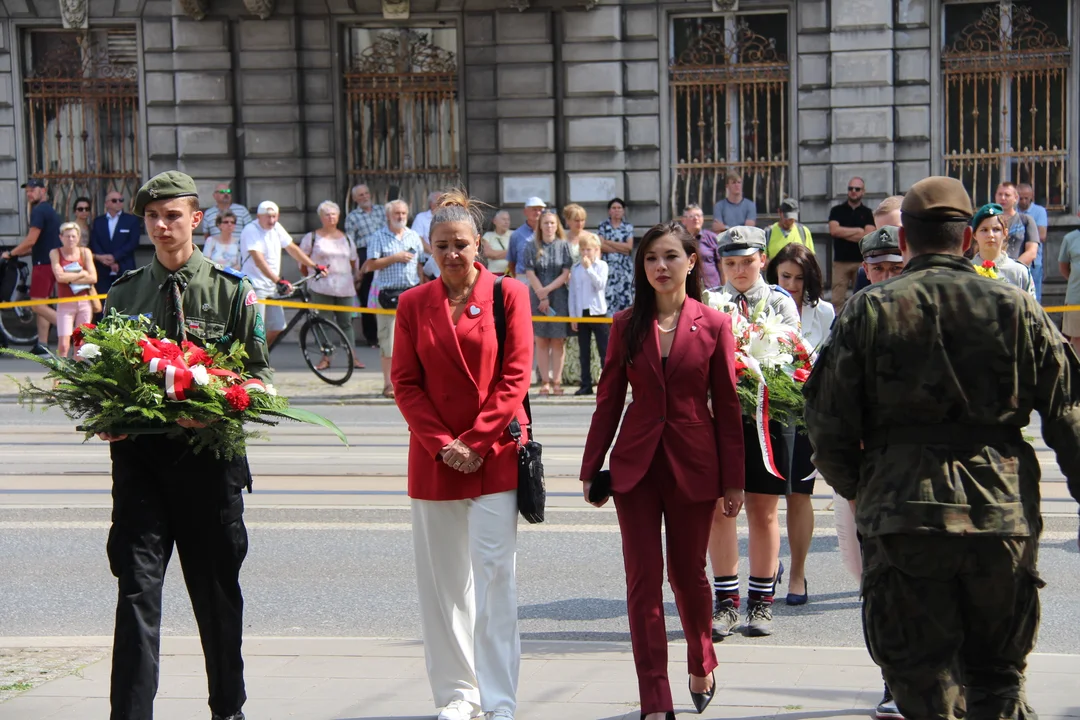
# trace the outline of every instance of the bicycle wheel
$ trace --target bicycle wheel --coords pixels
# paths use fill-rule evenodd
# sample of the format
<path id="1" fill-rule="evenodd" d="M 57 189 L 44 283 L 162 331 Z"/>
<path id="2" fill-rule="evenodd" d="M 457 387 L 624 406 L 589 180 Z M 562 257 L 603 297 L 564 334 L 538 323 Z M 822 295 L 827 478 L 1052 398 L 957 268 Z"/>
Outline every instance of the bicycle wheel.
<path id="1" fill-rule="evenodd" d="M 308 367 L 322 380 L 333 385 L 342 385 L 349 380 L 353 372 L 354 355 L 353 350 L 344 333 L 336 324 L 317 317 L 312 317 L 302 327 L 299 337 L 301 351 Z M 325 358 L 330 365 L 323 369 L 318 368 Z"/>
<path id="2" fill-rule="evenodd" d="M 0 332 L 9 343 L 17 345 L 33 345 L 37 340 L 36 316 L 30 307 L 6 308 L 0 311 Z M 10 291 L 5 287 L 5 295 L 0 298 L 0 302 L 15 301 L 15 302 L 29 300 L 29 292 L 30 272 L 25 264 L 19 263 L 18 269 L 13 273 Z M 5 267 L 2 272 L 6 276 L 10 271 Z"/>

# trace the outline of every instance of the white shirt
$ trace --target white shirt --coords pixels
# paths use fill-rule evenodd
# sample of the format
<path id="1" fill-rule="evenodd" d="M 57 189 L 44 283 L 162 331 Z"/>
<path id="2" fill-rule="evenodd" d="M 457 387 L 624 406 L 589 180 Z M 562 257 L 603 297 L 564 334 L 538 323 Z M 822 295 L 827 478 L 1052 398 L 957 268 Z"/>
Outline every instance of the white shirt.
<path id="1" fill-rule="evenodd" d="M 580 262 L 572 266 L 569 283 L 569 311 L 571 317 L 584 317 L 584 311 L 588 310 L 590 316 L 606 316 L 608 311 L 605 293 L 608 276 L 608 266 L 606 262 L 598 259 L 587 270 Z"/>
<path id="2" fill-rule="evenodd" d="M 830 334 L 835 315 L 835 309 L 831 303 L 826 302 L 822 299 L 814 306 L 803 305 L 801 317 L 801 333 L 810 349 L 819 351 Z"/>
<path id="3" fill-rule="evenodd" d="M 419 235 L 425 242 L 429 242 L 430 227 L 433 215 L 431 211 L 429 210 L 417 214 L 412 225 L 411 229 Z"/>
<path id="4" fill-rule="evenodd" d="M 274 292 L 275 283 L 263 274 L 249 254 L 253 250 L 262 253 L 273 274 L 280 278 L 282 250 L 293 243 L 293 239 L 285 229 L 278 222 L 269 230 L 264 229 L 259 222 L 255 221 L 243 228 L 240 239 L 240 248 L 243 261 L 241 270 L 250 280 L 254 289 L 259 293 L 269 294 Z"/>
<path id="5" fill-rule="evenodd" d="M 118 212 L 114 215 L 107 212 L 107 217 L 108 227 L 110 239 L 112 239 L 115 233 L 116 228 L 118 224 L 119 218 L 121 213 Z"/>

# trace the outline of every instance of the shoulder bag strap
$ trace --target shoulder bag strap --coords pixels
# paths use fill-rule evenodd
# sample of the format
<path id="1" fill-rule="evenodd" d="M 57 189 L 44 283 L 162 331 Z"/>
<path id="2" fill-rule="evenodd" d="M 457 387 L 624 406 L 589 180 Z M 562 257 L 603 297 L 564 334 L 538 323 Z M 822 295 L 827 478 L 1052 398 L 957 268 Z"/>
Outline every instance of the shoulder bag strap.
<path id="1" fill-rule="evenodd" d="M 494 285 L 494 303 L 493 310 L 498 348 L 497 361 L 501 372 L 504 353 L 506 330 L 505 297 L 502 287 L 503 276 L 497 276 Z M 523 403 L 527 416 L 530 439 L 532 436 L 532 420 L 529 396 L 527 391 Z"/>

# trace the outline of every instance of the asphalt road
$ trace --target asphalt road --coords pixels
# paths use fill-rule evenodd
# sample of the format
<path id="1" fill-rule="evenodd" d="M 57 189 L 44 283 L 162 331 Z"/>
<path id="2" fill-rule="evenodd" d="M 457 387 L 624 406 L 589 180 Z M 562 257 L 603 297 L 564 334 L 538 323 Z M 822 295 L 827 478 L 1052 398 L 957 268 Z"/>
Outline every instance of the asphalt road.
<path id="1" fill-rule="evenodd" d="M 250 449 L 256 493 L 246 496 L 251 543 L 243 573 L 247 635 L 419 637 L 408 506 L 404 493 L 407 440 L 404 423 L 393 406 L 322 406 L 314 409 L 337 421 L 351 437 L 348 450 L 317 429 L 294 426 L 274 429 L 269 442 L 255 442 Z M 111 635 L 115 588 L 104 553 L 109 517 L 109 467 L 106 447 L 95 440 L 84 445 L 64 417 L 0 404 L 0 635 Z M 575 479 L 590 415 L 586 407 L 536 407 L 552 498 L 547 524 L 521 527 L 519 546 L 520 615 L 522 635 L 529 639 L 628 640 L 621 549 L 613 510 L 585 507 Z M 826 487 L 820 485 L 816 497 L 818 532 L 808 564 L 810 604 L 799 609 L 776 605 L 777 631 L 771 638 L 749 640 L 738 636 L 724 642 L 808 646 L 861 646 L 856 582 L 840 565 Z M 1040 553 L 1041 573 L 1047 579 L 1039 651 L 1070 653 L 1080 646 L 1080 559 L 1076 550 L 1077 513 L 1048 451 L 1040 445 L 1045 470 L 1047 529 Z M 164 632 L 192 636 L 196 631 L 178 567 L 174 567 L 166 585 Z M 668 593 L 668 622 L 672 637 L 679 636 L 674 606 Z"/>

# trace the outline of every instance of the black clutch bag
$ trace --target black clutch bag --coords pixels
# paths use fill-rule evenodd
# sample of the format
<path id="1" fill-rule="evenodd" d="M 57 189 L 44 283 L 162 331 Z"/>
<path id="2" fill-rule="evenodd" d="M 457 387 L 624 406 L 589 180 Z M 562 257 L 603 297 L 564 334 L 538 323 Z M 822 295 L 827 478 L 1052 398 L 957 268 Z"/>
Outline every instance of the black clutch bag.
<path id="1" fill-rule="evenodd" d="M 526 521 L 532 524 L 542 523 L 545 518 L 546 491 L 542 458 L 542 445 L 533 439 L 533 426 L 529 399 L 527 391 L 523 403 L 527 418 L 528 442 L 521 443 L 521 428 L 517 418 L 510 421 L 508 429 L 518 446 L 518 479 L 517 498 L 519 512 Z M 501 286 L 503 278 L 498 276 L 495 281 L 493 310 L 498 344 L 498 361 L 501 368 L 506 329 L 505 306 L 504 292 Z"/>
<path id="2" fill-rule="evenodd" d="M 602 470 L 596 475 L 591 484 L 588 498 L 589 502 L 596 503 L 601 503 L 610 497 L 612 493 L 611 475 L 610 470 Z"/>

